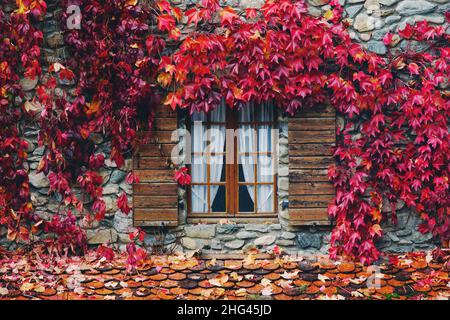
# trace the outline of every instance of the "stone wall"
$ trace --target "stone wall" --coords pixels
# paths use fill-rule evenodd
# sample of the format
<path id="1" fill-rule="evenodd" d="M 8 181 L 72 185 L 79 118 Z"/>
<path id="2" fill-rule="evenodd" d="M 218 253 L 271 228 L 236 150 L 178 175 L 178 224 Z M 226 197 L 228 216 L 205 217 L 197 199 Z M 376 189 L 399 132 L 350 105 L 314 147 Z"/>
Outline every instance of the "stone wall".
<path id="1" fill-rule="evenodd" d="M 286 223 L 287 206 L 289 182 L 288 175 L 289 158 L 287 152 L 287 118 L 280 117 L 279 154 L 280 162 L 278 182 L 279 218 L 278 223 L 264 224 L 265 223 L 241 224 L 238 220 L 228 224 L 186 225 L 186 193 L 184 189 L 179 188 L 180 218 L 180 226 L 170 230 L 151 228 L 145 229 L 148 233 L 144 243 L 148 247 L 160 245 L 168 247 L 172 250 L 201 250 L 213 253 L 242 252 L 255 247 L 263 251 L 269 251 L 276 245 L 291 253 L 312 254 L 319 252 L 326 253 L 329 241 L 330 227 L 289 228 Z M 450 0 L 341 0 L 348 20 L 351 24 L 350 31 L 352 38 L 360 42 L 370 50 L 385 55 L 388 49 L 381 41 L 388 30 L 394 33 L 406 23 L 425 19 L 434 24 L 444 24 L 444 12 L 450 10 Z M 128 233 L 133 230 L 131 215 L 127 216 L 117 210 L 116 199 L 121 190 L 132 196 L 132 188 L 123 182 L 127 170 L 131 169 L 131 162 L 130 158 L 122 171 L 108 160 L 101 172 L 105 178 L 104 191 L 108 214 L 103 222 L 87 225 L 80 215 L 79 224 L 87 230 L 89 244 L 113 243 L 122 248 L 129 240 Z M 32 200 L 38 214 L 47 220 L 59 210 L 60 199 L 48 193 L 49 182 L 43 174 L 36 174 L 35 170 L 44 151 L 42 147 L 37 147 L 37 137 L 38 129 L 35 122 L 29 121 L 20 125 L 23 135 L 29 143 L 29 163 Z M 398 204 L 398 226 L 385 225 L 386 234 L 378 245 L 384 250 L 397 252 L 428 249 L 433 246 L 430 235 L 422 235 L 415 230 L 419 220 L 417 215 L 409 211 L 403 204 Z M 49 10 L 42 27 L 45 33 L 44 66 L 56 62 L 64 63 L 67 52 L 57 21 L 62 9 L 56 0 L 47 0 Z M 264 0 L 225 0 L 223 4 L 242 9 L 252 7 L 260 7 Z M 329 9 L 326 0 L 308 0 L 310 13 L 317 16 L 322 14 Z M 32 100 L 37 82 L 24 79 L 22 83 L 26 92 L 26 100 Z M 96 137 L 96 142 L 105 155 L 109 155 L 109 143 L 101 137 Z M 71 95 L 71 83 L 60 83 L 56 93 L 61 95 L 64 91 Z M 403 41 L 396 41 L 393 50 L 403 50 L 408 44 Z M 186 7 L 196 1 L 174 0 L 181 7 Z M 40 110 L 40 105 L 32 105 L 36 112 Z M 180 117 L 181 129 L 185 120 Z M 181 135 L 181 144 L 185 140 Z M 0 237 L 4 231 L 0 230 Z"/>

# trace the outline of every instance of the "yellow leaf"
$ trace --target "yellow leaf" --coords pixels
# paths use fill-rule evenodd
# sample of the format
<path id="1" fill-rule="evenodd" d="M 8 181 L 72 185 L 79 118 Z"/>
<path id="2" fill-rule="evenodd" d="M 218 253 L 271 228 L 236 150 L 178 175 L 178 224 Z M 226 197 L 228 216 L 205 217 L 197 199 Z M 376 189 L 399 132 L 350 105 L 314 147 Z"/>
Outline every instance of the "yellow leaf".
<path id="1" fill-rule="evenodd" d="M 237 296 L 246 296 L 247 294 L 247 290 L 245 288 L 241 288 L 237 290 L 236 289 L 235 294 Z"/>
<path id="2" fill-rule="evenodd" d="M 22 284 L 20 288 L 20 292 L 21 291 L 23 292 L 30 291 L 34 288 L 34 285 L 32 283 L 26 282 Z"/>
<path id="3" fill-rule="evenodd" d="M 164 87 L 168 87 L 172 81 L 172 77 L 169 73 L 163 72 L 165 73 L 160 73 L 157 78 L 158 83 L 162 86 Z"/>
<path id="4" fill-rule="evenodd" d="M 374 224 L 376 225 L 373 225 L 371 229 L 372 229 L 373 232 L 379 236 L 383 235 L 382 234 L 382 229 L 380 225 L 378 224 Z"/>
<path id="5" fill-rule="evenodd" d="M 140 46 L 136 43 L 134 43 L 129 46 L 134 49 L 140 48 L 138 47 Z"/>
<path id="6" fill-rule="evenodd" d="M 45 287 L 41 285 L 36 285 L 38 286 L 34 287 L 34 291 L 38 293 L 43 293 L 45 291 Z"/>
<path id="7" fill-rule="evenodd" d="M 323 16 L 325 19 L 329 20 L 333 19 L 334 15 L 332 10 L 329 10 L 325 12 Z"/>
<path id="8" fill-rule="evenodd" d="M 173 75 L 175 71 L 175 66 L 171 64 L 167 64 L 165 67 L 165 71 L 169 73 L 171 75 Z"/>
<path id="9" fill-rule="evenodd" d="M 249 264 L 249 265 L 254 263 L 255 261 L 255 256 L 252 254 L 248 254 L 244 260 L 244 262 L 243 260 L 244 264 Z"/>
<path id="10" fill-rule="evenodd" d="M 23 1 L 24 0 L 16 0 L 16 4 L 18 8 L 15 13 L 22 14 L 26 13 L 29 9 L 29 7 L 24 4 Z"/>
<path id="11" fill-rule="evenodd" d="M 180 29 L 175 27 L 176 28 L 171 29 L 170 34 L 170 38 L 174 39 L 175 40 L 179 40 L 177 39 L 181 36 L 181 32 Z"/>
<path id="12" fill-rule="evenodd" d="M 126 3 L 126 5 L 131 6 L 135 6 L 138 2 L 138 0 L 127 0 Z"/>

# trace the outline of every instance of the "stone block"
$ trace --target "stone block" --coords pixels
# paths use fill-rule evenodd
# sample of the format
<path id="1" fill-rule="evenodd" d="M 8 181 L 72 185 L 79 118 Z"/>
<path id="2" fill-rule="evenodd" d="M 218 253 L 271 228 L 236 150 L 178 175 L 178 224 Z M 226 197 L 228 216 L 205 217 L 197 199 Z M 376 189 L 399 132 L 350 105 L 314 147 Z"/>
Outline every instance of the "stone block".
<path id="1" fill-rule="evenodd" d="M 216 229 L 215 231 L 216 226 L 212 224 L 203 224 L 198 225 L 186 226 L 184 230 L 187 237 L 195 238 L 208 239 L 212 239 L 215 235 L 216 233 Z"/>

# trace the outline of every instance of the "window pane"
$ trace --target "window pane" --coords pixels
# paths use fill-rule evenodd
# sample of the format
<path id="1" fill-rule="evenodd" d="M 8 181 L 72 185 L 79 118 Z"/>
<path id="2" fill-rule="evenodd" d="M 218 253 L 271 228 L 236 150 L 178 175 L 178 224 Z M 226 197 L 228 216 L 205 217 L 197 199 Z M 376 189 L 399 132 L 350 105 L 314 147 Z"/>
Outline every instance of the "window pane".
<path id="1" fill-rule="evenodd" d="M 192 182 L 197 183 L 206 183 L 207 176 L 206 163 L 205 159 L 203 157 L 199 156 L 194 156 L 192 157 L 191 174 L 192 178 Z"/>
<path id="2" fill-rule="evenodd" d="M 208 211 L 207 208 L 207 186 L 199 186 L 193 185 L 195 186 L 191 186 L 191 195 L 192 211 L 198 213 L 204 213 Z"/>
<path id="3" fill-rule="evenodd" d="M 211 111 L 210 112 L 210 121 L 213 122 L 225 122 L 226 120 L 226 107 L 225 103 L 221 103 L 221 105 L 215 109 Z"/>
<path id="4" fill-rule="evenodd" d="M 191 121 L 193 122 L 197 121 L 202 122 L 206 122 L 207 118 L 207 115 L 203 112 L 194 112 L 191 116 Z"/>
<path id="5" fill-rule="evenodd" d="M 216 155 L 218 156 L 211 156 L 210 161 L 210 181 L 213 183 L 220 182 L 224 182 L 225 180 L 225 173 L 226 169 L 225 160 L 225 156 L 221 155 Z"/>
<path id="6" fill-rule="evenodd" d="M 254 106 L 252 102 L 241 107 L 238 112 L 238 121 L 241 122 L 253 122 L 254 120 Z"/>
<path id="7" fill-rule="evenodd" d="M 257 130 L 258 138 L 258 152 L 272 152 L 273 135 L 272 129 L 272 125 L 259 125 Z"/>
<path id="8" fill-rule="evenodd" d="M 226 190 L 225 186 L 211 186 L 211 212 L 226 212 Z"/>
<path id="9" fill-rule="evenodd" d="M 257 186 L 258 206 L 258 212 L 263 212 L 267 213 L 269 212 L 273 212 L 273 206 L 274 198 L 273 185 L 259 185 Z"/>
<path id="10" fill-rule="evenodd" d="M 191 130 L 191 147 L 193 152 L 204 152 L 206 147 L 206 142 L 207 138 L 206 133 L 206 124 L 198 121 L 197 121 L 193 123 Z"/>
<path id="11" fill-rule="evenodd" d="M 273 163 L 273 159 L 271 155 L 260 155 L 258 156 L 257 177 L 257 181 L 260 182 L 273 182 L 275 171 L 274 173 Z"/>
<path id="12" fill-rule="evenodd" d="M 223 152 L 225 151 L 226 129 L 225 125 L 212 125 L 210 129 L 209 128 L 208 139 L 209 139 L 208 143 L 208 147 L 206 151 L 208 153 L 214 153 Z"/>
<path id="13" fill-rule="evenodd" d="M 269 102 L 265 102 L 260 105 L 257 106 L 256 111 L 256 121 L 259 122 L 272 122 L 274 119 L 274 109 L 273 104 Z"/>
<path id="14" fill-rule="evenodd" d="M 253 202 L 254 196 L 254 187 L 252 186 L 239 186 L 239 212 L 254 212 L 254 200 Z"/>
<path id="15" fill-rule="evenodd" d="M 253 126 L 249 125 L 243 125 L 239 127 L 238 132 L 238 151 L 241 152 L 255 152 L 256 148 L 255 143 L 256 145 L 255 132 Z"/>
<path id="16" fill-rule="evenodd" d="M 250 156 L 240 155 L 239 158 L 239 181 L 244 182 L 254 182 L 255 175 L 254 168 L 255 161 L 254 160 L 254 156 Z"/>

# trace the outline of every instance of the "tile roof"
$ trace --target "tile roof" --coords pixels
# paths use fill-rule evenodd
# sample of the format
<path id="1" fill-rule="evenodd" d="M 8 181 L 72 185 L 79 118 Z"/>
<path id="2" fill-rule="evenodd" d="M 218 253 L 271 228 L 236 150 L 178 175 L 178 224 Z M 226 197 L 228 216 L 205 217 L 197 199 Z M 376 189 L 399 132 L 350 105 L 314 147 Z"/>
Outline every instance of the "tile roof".
<path id="1" fill-rule="evenodd" d="M 69 262 L 62 267 L 38 266 L 19 260 L 14 265 L 0 264 L 0 299 L 54 299 L 58 300 L 75 299 L 143 300 L 202 299 L 227 299 L 231 300 L 252 299 L 296 300 L 301 299 L 398 299 L 445 299 L 450 297 L 449 271 L 449 262 L 444 260 L 439 262 L 432 260 L 425 253 L 400 256 L 378 265 L 379 273 L 375 277 L 372 270 L 360 264 L 351 262 L 335 262 L 325 259 L 314 262 L 296 257 L 289 256 L 260 259 L 256 256 L 248 256 L 242 259 L 206 259 L 188 258 L 182 255 L 176 256 L 154 256 L 132 272 L 128 272 L 123 259 L 116 259 L 111 263 L 99 260 Z M 368 288 L 368 282 L 379 283 L 378 287 Z"/>

